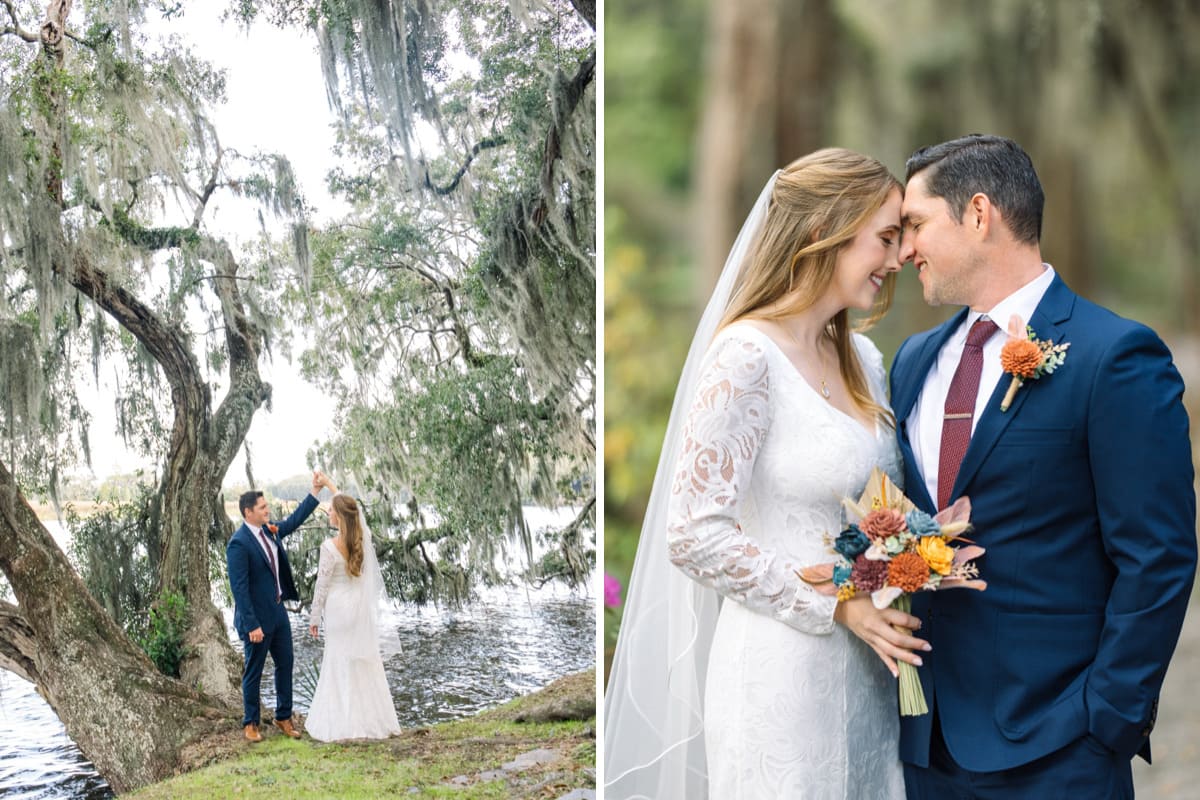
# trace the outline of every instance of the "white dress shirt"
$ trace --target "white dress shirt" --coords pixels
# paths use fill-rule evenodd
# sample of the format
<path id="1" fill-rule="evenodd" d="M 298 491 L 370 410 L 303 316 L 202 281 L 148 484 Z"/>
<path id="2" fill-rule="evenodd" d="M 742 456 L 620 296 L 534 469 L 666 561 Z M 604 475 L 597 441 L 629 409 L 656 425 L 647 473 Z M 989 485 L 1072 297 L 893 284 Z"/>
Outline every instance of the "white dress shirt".
<path id="1" fill-rule="evenodd" d="M 1003 375 L 999 354 L 1008 337 L 1007 332 L 1010 317 L 1016 313 L 1026 325 L 1054 278 L 1055 272 L 1049 264 L 1044 264 L 1045 269 L 1040 275 L 998 303 L 986 313 L 970 311 L 959 327 L 944 344 L 926 378 L 921 391 L 906 421 L 916 467 L 923 476 L 931 498 L 937 498 L 938 476 L 944 407 L 951 381 L 960 361 L 970 328 L 981 317 L 986 316 L 994 321 L 1000 329 L 983 345 L 983 362 L 971 431 L 973 435 L 979 416 L 979 409 L 984 407 Z"/>
<path id="2" fill-rule="evenodd" d="M 251 525 L 247 521 L 246 525 L 251 532 L 253 537 L 268 558 L 269 563 L 273 562 L 275 565 L 274 575 L 277 588 L 277 596 L 281 596 L 282 592 L 279 574 L 279 562 L 280 560 L 278 548 L 273 545 L 269 536 L 264 537 L 261 533 L 261 528 Z M 268 549 L 269 547 L 274 548 L 274 552 Z"/>

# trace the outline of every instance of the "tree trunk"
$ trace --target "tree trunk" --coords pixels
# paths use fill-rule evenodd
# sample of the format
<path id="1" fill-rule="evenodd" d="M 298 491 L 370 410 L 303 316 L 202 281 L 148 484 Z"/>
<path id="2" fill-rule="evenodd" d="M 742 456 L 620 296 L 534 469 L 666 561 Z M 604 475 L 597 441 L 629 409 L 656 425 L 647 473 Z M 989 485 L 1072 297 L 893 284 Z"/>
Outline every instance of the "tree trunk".
<path id="1" fill-rule="evenodd" d="M 221 615 L 211 601 L 208 541 L 214 520 L 210 512 L 224 476 L 267 390 L 257 372 L 257 333 L 243 315 L 235 283 L 237 266 L 219 244 L 212 243 L 201 255 L 215 263 L 222 276 L 216 282 L 226 317 L 227 339 L 231 357 L 231 387 L 216 415 L 212 414 L 209 393 L 184 333 L 155 316 L 152 310 L 90 263 L 86 255 L 77 251 L 55 265 L 56 272 L 103 309 L 145 346 L 165 372 L 172 391 L 172 402 L 175 412 L 163 483 L 160 530 L 162 558 L 159 567 L 159 593 L 178 592 L 186 598 L 189 616 L 181 674 L 187 683 L 231 703 L 240 696 L 240 660 L 229 641 Z M 60 251 L 69 252 L 69 244 L 59 241 Z"/>
<path id="2" fill-rule="evenodd" d="M 92 262 L 86 251 L 72 247 L 60 225 L 50 241 L 54 274 L 94 302 L 144 345 L 164 372 L 171 389 L 174 416 L 161 494 L 161 507 L 159 592 L 181 592 L 187 601 L 188 619 L 182 675 L 187 683 L 231 704 L 240 696 L 240 660 L 229 641 L 221 616 L 211 600 L 208 548 L 213 498 L 220 495 L 220 484 L 249 427 L 251 419 L 269 392 L 256 369 L 262 334 L 245 315 L 236 281 L 237 265 L 226 244 L 198 233 L 200 217 L 219 176 L 216 166 L 197 208 L 193 229 L 155 231 L 152 237 L 130 220 L 113 227 L 132 244 L 147 250 L 192 247 L 217 270 L 213 286 L 221 302 L 229 354 L 230 389 L 216 415 L 212 411 L 210 393 L 183 329 L 157 316 L 152 309 Z M 55 0 L 47 7 L 47 18 L 42 27 L 42 66 L 50 93 L 44 108 L 48 149 L 46 192 L 34 194 L 33 203 L 48 203 L 47 219 L 63 208 L 62 156 L 67 113 L 53 77 L 64 61 L 63 40 L 71 0 Z"/>
<path id="3" fill-rule="evenodd" d="M 714 2 L 709 50 L 714 53 L 697 154 L 698 236 L 700 269 L 696 289 L 706 299 L 718 277 L 741 224 L 769 175 L 776 169 L 826 144 L 827 116 L 833 89 L 838 26 L 830 0 L 811 0 L 802 3 L 752 0 L 742 3 Z"/>
<path id="4" fill-rule="evenodd" d="M 23 496 L 6 466 L 0 461 L 0 563 L 19 604 L 0 604 L 0 665 L 34 682 L 65 726 L 69 735 L 118 793 L 170 776 L 177 769 L 184 747 L 228 726 L 237 709 L 198 693 L 181 682 L 162 675 L 139 648 L 133 644 L 92 597 Z"/>

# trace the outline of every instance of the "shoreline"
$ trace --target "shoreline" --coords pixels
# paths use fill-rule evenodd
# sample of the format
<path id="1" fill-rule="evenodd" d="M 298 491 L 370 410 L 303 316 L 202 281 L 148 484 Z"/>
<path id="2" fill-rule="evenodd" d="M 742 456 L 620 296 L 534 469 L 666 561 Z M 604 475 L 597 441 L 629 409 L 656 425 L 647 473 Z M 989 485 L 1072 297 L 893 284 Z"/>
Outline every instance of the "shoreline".
<path id="1" fill-rule="evenodd" d="M 263 743 L 248 744 L 232 720 L 229 731 L 189 747 L 188 762 L 176 776 L 122 796 L 138 800 L 200 800 L 260 792 L 269 787 L 295 798 L 412 796 L 418 797 L 502 798 L 516 796 L 554 800 L 577 790 L 595 792 L 596 778 L 596 671 L 592 669 L 558 678 L 544 688 L 473 716 L 429 726 L 407 729 L 386 740 L 321 743 L 307 737 L 295 741 L 284 736 L 271 725 L 262 726 Z"/>

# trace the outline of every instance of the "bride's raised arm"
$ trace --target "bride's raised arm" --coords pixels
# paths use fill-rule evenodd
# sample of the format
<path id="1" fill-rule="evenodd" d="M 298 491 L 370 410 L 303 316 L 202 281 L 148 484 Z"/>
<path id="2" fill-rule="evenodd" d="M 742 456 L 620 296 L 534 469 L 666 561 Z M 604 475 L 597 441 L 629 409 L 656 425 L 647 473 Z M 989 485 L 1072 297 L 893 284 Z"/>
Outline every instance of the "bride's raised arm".
<path id="1" fill-rule="evenodd" d="M 705 362 L 687 420 L 673 482 L 668 517 L 669 559 L 691 578 L 725 596 L 802 631 L 823 635 L 833 631 L 836 599 L 821 595 L 797 577 L 795 567 L 745 534 L 739 524 L 739 513 L 752 479 L 755 461 L 770 427 L 770 376 L 764 350 L 756 343 L 729 333 L 715 343 Z"/>

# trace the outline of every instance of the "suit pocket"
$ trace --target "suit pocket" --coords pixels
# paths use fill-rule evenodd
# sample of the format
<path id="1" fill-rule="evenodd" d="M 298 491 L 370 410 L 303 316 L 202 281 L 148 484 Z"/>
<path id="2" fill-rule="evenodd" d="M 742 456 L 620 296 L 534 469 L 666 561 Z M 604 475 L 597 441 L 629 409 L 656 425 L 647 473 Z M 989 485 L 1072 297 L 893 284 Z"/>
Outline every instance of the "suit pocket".
<path id="1" fill-rule="evenodd" d="M 1000 613 L 998 617 L 995 659 L 994 714 L 996 723 L 1010 739 L 1021 739 L 1039 724 L 1046 715 L 1058 713 L 1055 708 L 1080 691 L 1088 668 L 1094 659 L 1104 621 L 1104 614 L 1066 614 Z"/>
<path id="2" fill-rule="evenodd" d="M 997 441 L 997 446 L 1048 446 L 1068 444 L 1074 437 L 1074 428 L 1021 426 L 1014 423 L 1002 433 Z"/>

